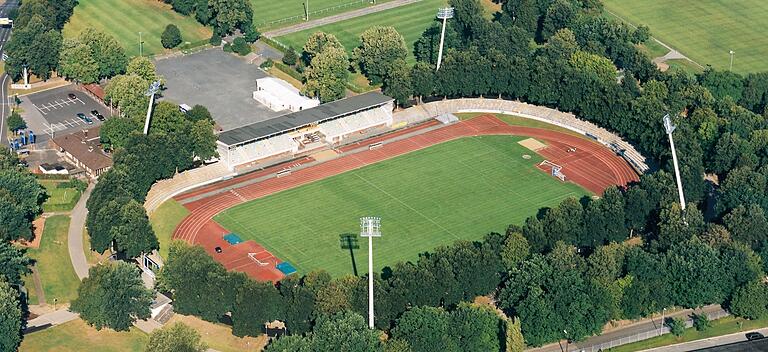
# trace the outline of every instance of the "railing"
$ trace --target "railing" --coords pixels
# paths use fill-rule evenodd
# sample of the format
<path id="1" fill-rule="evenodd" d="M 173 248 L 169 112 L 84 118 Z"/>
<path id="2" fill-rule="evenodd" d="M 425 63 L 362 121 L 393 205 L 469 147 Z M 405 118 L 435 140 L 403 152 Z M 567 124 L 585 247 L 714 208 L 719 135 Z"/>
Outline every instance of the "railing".
<path id="1" fill-rule="evenodd" d="M 590 352 L 605 351 L 615 347 L 645 340 L 666 334 L 671 332 L 669 327 L 665 326 L 658 328 L 626 337 L 590 346 L 574 348 L 574 351 L 588 351 Z M 709 320 L 715 320 L 731 315 L 723 309 L 712 313 L 708 313 L 707 316 Z M 691 328 L 693 325 L 693 318 L 688 317 L 685 322 L 686 328 Z"/>

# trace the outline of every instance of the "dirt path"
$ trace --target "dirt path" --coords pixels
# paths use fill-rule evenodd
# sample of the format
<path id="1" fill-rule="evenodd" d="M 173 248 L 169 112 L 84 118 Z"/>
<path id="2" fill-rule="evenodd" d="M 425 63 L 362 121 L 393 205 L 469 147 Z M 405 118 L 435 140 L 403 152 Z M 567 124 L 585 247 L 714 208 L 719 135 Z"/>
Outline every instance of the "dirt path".
<path id="1" fill-rule="evenodd" d="M 378 5 L 368 7 L 361 9 L 345 12 L 340 14 L 317 19 L 270 31 L 265 32 L 263 35 L 269 38 L 277 37 L 333 23 L 340 22 L 345 20 L 362 16 L 414 3 L 420 2 L 422 0 L 394 0 Z"/>
<path id="2" fill-rule="evenodd" d="M 34 286 L 38 299 L 38 305 L 43 306 L 47 304 L 45 294 L 36 265 L 31 267 Z"/>

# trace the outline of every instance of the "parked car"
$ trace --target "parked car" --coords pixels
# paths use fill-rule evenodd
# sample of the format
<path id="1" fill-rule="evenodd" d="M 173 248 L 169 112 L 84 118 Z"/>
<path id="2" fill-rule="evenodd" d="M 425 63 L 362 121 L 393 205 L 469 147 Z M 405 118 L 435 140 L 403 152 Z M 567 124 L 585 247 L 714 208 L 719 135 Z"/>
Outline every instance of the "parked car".
<path id="1" fill-rule="evenodd" d="M 73 93 L 69 93 L 68 95 L 69 99 L 73 100 L 77 99 L 77 96 Z"/>
<path id="2" fill-rule="evenodd" d="M 749 332 L 745 334 L 746 338 L 751 341 L 752 340 L 756 340 L 761 339 L 765 337 L 764 335 L 758 332 Z"/>
<path id="3" fill-rule="evenodd" d="M 92 110 L 91 112 L 91 116 L 99 120 L 100 121 L 105 121 L 105 117 L 97 110 Z"/>
<path id="4" fill-rule="evenodd" d="M 77 117 L 84 122 L 89 125 L 93 124 L 93 120 L 82 113 L 77 113 Z"/>

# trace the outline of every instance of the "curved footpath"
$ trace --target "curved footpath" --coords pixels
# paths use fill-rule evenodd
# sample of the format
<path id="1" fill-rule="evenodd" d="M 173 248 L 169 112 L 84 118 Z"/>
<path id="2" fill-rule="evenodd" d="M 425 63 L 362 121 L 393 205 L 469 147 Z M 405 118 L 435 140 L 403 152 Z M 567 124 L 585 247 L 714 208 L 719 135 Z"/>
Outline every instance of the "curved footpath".
<path id="1" fill-rule="evenodd" d="M 88 276 L 89 266 L 86 259 L 83 242 L 83 233 L 88 212 L 86 205 L 88 199 L 96 183 L 90 183 L 71 212 L 71 219 L 68 234 L 68 250 L 71 261 L 78 278 L 81 280 Z"/>

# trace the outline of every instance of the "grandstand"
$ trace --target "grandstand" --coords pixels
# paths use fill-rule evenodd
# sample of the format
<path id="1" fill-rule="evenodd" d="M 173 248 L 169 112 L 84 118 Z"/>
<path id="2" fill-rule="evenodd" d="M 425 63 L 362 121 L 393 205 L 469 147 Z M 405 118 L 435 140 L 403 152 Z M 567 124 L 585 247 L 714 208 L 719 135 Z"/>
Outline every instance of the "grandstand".
<path id="1" fill-rule="evenodd" d="M 291 156 L 316 149 L 341 144 L 348 136 L 381 126 L 392 126 L 392 111 L 394 107 L 393 99 L 378 92 L 370 92 L 287 114 L 269 120 L 258 122 L 238 128 L 222 132 L 218 137 L 218 152 L 223 163 L 231 170 L 240 165 L 270 158 Z"/>

